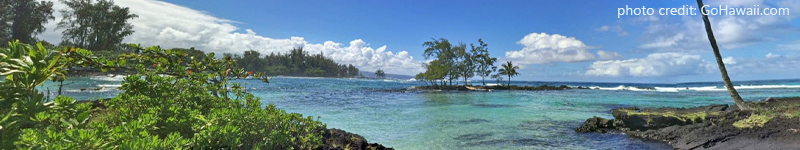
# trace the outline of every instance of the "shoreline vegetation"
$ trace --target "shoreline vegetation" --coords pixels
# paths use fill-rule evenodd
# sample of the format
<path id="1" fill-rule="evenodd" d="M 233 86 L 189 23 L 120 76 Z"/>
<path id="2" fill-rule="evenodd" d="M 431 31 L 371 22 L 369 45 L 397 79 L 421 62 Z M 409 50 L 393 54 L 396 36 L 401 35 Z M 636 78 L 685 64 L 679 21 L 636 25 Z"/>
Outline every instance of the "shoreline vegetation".
<path id="1" fill-rule="evenodd" d="M 713 105 L 690 108 L 641 108 L 633 107 L 615 109 L 611 110 L 614 119 L 595 117 L 587 119 L 582 126 L 575 129 L 578 133 L 597 132 L 604 133 L 613 132 L 621 132 L 635 137 L 665 142 L 677 149 L 800 149 L 800 109 L 800 97 L 789 97 L 787 98 L 769 98 L 760 102 L 746 102 L 751 110 L 740 110 L 737 106 L 721 105 Z"/>
<path id="2" fill-rule="evenodd" d="M 362 136 L 337 129 L 330 129 L 317 119 L 297 113 L 289 113 L 271 104 L 261 104 L 260 98 L 243 90 L 244 85 L 228 81 L 235 79 L 259 80 L 269 84 L 271 76 L 279 75 L 309 77 L 366 78 L 354 65 L 337 63 L 321 54 L 310 54 L 301 48 L 292 49 L 289 53 L 263 55 L 256 50 L 249 50 L 241 54 L 223 54 L 218 56 L 191 48 L 162 49 L 158 46 L 143 48 L 135 44 L 122 44 L 123 39 L 135 32 L 129 20 L 139 17 L 126 7 L 116 6 L 112 0 L 85 1 L 77 0 L 61 0 L 67 7 L 59 11 L 62 17 L 56 28 L 63 30 L 61 43 L 55 45 L 36 39 L 36 35 L 46 31 L 44 24 L 54 19 L 53 1 L 15 0 L 0 6 L 5 17 L 0 17 L 6 25 L 0 27 L 0 41 L 9 43 L 0 43 L 0 91 L 0 145 L 0 149 L 28 148 L 33 149 L 391 149 L 375 143 L 370 144 Z M 736 105 L 714 105 L 691 108 L 623 108 L 611 110 L 614 119 L 594 117 L 587 120 L 576 132 L 621 132 L 636 137 L 663 141 L 677 149 L 800 149 L 800 98 L 770 98 L 762 102 L 745 102 L 738 94 L 730 80 L 711 28 L 708 16 L 703 13 L 705 28 L 725 85 Z M 424 42 L 425 71 L 413 77 L 426 85 L 412 88 L 418 90 L 474 91 L 511 90 L 547 90 L 590 89 L 586 87 L 552 86 L 523 86 L 511 85 L 511 78 L 519 75 L 520 66 L 516 66 L 510 61 L 495 66 L 497 58 L 489 56 L 488 45 L 480 38 L 477 43 L 449 42 L 445 37 Z M 120 87 L 121 93 L 113 98 L 94 101 L 77 101 L 61 94 L 63 83 L 70 76 L 97 76 L 110 74 L 126 76 Z M 35 88 L 47 81 L 59 82 L 59 94 L 52 99 Z M 484 85 L 487 77 L 498 82 L 507 81 L 505 86 L 468 86 L 468 79 L 480 77 Z M 379 79 L 387 75 L 379 68 L 375 74 Z M 698 0 L 698 6 L 703 6 L 702 0 Z"/>
<path id="3" fill-rule="evenodd" d="M 0 80 L 0 88 L 8 92 L 0 93 L 0 109 L 0 124 L 0 149 L 33 148 L 72 149 L 346 149 L 391 149 L 375 143 L 369 144 L 362 136 L 337 129 L 330 129 L 318 119 L 297 113 L 291 113 L 269 104 L 262 104 L 259 98 L 243 90 L 244 84 L 228 82 L 235 79 L 256 80 L 269 83 L 269 79 L 264 72 L 244 71 L 230 55 L 219 58 L 209 52 L 206 57 L 186 57 L 190 54 L 160 48 L 156 46 L 145 48 L 132 44 L 133 52 L 120 54 L 115 58 L 98 57 L 88 50 L 70 47 L 57 49 L 47 48 L 40 42 L 33 46 L 12 40 L 7 48 L 0 49 L 0 72 L 6 80 Z M 106 100 L 77 102 L 73 98 L 59 94 L 52 98 L 35 88 L 49 80 L 59 82 L 68 81 L 69 68 L 93 68 L 105 73 L 126 74 L 118 95 Z"/>
<path id="4" fill-rule="evenodd" d="M 386 150 L 391 150 L 394 148 L 388 148 L 380 144 L 376 143 L 369 143 L 363 136 L 353 133 L 348 132 L 340 129 L 332 128 L 326 128 L 324 129 L 320 129 L 317 131 L 322 137 L 320 146 L 315 149 L 318 150 Z M 76 103 L 79 104 L 86 104 L 91 106 L 92 111 L 89 115 L 97 116 L 101 116 L 108 112 L 108 106 L 106 106 L 106 103 L 113 99 L 109 98 L 108 99 L 88 100 L 77 100 Z"/>

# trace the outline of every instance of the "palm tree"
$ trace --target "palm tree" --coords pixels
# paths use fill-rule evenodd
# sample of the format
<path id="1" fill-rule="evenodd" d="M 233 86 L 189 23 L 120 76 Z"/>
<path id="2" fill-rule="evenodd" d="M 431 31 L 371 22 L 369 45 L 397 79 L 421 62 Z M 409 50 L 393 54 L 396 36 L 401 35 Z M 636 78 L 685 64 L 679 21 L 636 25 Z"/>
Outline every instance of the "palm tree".
<path id="1" fill-rule="evenodd" d="M 511 61 L 507 61 L 507 63 L 500 66 L 503 68 L 499 69 L 499 74 L 502 75 L 507 75 L 508 77 L 508 85 L 510 88 L 510 79 L 514 76 L 520 75 L 519 74 L 517 71 L 518 68 L 519 70 L 519 66 L 514 66 Z"/>
<path id="2" fill-rule="evenodd" d="M 705 10 L 702 0 L 697 0 L 698 6 L 703 9 L 700 9 L 704 23 L 707 35 L 716 58 L 716 61 L 719 67 L 725 87 L 729 92 L 735 103 L 739 108 L 741 110 L 749 110 L 749 108 L 733 86 L 729 77 L 723 61 L 711 27 L 710 21 L 709 20 L 707 14 L 704 14 Z"/>

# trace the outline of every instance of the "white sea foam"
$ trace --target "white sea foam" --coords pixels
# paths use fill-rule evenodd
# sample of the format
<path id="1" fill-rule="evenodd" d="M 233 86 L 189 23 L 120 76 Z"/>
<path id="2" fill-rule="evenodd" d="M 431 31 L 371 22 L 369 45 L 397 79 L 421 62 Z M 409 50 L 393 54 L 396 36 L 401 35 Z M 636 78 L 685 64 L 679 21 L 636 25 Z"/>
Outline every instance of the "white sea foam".
<path id="1" fill-rule="evenodd" d="M 600 86 L 591 87 L 591 89 L 606 90 L 617 90 L 634 91 L 653 91 L 652 89 L 648 89 L 635 87 L 629 86 L 619 85 L 621 86 L 615 87 L 598 87 Z"/>
<path id="2" fill-rule="evenodd" d="M 714 86 L 705 86 L 703 87 L 654 87 L 655 91 L 664 92 L 669 92 L 688 91 L 717 91 L 721 89 L 716 89 L 718 88 Z M 722 89 L 721 90 L 725 90 L 726 89 Z"/>
<path id="3" fill-rule="evenodd" d="M 739 86 L 733 86 L 737 89 L 787 89 L 796 88 L 800 88 L 800 85 L 741 85 Z"/>
<path id="4" fill-rule="evenodd" d="M 97 87 L 106 88 L 118 88 L 122 86 L 121 84 L 100 84 L 98 85 L 97 86 Z"/>
<path id="5" fill-rule="evenodd" d="M 120 75 L 112 76 L 114 75 L 110 75 L 106 76 L 93 76 L 89 78 L 93 80 L 104 81 L 123 81 L 126 76 L 124 75 Z"/>
<path id="6" fill-rule="evenodd" d="M 690 87 L 654 87 L 653 89 L 645 88 L 641 88 L 637 87 L 621 85 L 617 87 L 598 87 L 600 86 L 591 87 L 591 89 L 604 90 L 615 90 L 638 91 L 645 91 L 666 92 L 692 91 L 726 91 L 726 89 L 722 87 L 714 86 Z M 765 89 L 789 89 L 800 88 L 800 85 L 741 85 L 737 86 L 733 87 L 740 90 Z"/>
<path id="7" fill-rule="evenodd" d="M 71 92 L 84 92 L 89 93 L 102 92 L 106 92 L 118 90 L 114 88 L 104 88 L 94 89 L 88 88 L 86 89 L 74 89 L 66 90 L 64 91 Z"/>
<path id="8" fill-rule="evenodd" d="M 486 86 L 503 86 L 501 84 L 495 83 L 487 83 Z"/>

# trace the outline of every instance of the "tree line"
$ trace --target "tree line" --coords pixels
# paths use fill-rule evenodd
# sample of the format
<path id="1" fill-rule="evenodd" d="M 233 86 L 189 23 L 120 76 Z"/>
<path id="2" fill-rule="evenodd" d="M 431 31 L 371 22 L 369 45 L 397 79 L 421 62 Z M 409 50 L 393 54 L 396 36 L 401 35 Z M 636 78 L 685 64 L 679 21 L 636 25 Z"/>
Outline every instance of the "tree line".
<path id="1" fill-rule="evenodd" d="M 486 77 L 490 77 L 499 81 L 503 79 L 502 75 L 508 76 L 510 85 L 510 78 L 519 74 L 516 70 L 520 67 L 514 66 L 510 61 L 502 65 L 498 74 L 491 74 L 499 68 L 493 64 L 498 60 L 494 57 L 491 57 L 488 51 L 488 45 L 482 39 L 478 39 L 478 44 L 470 43 L 468 47 L 465 43 L 452 44 L 449 40 L 442 38 L 439 39 L 432 39 L 432 41 L 427 41 L 422 44 L 426 48 L 423 54 L 425 59 L 433 58 L 433 60 L 423 65 L 427 71 L 415 75 L 415 79 L 422 81 L 426 84 L 434 87 L 445 86 L 453 86 L 453 82 L 458 85 L 458 80 L 463 79 L 463 85 L 469 85 L 468 79 L 477 76 L 481 77 L 483 85 L 486 85 Z"/>
<path id="2" fill-rule="evenodd" d="M 229 57 L 219 58 L 209 52 L 206 57 L 186 57 L 192 54 L 179 50 L 168 50 L 155 46 L 146 48 L 131 46 L 133 52 L 125 52 L 114 58 L 93 55 L 92 51 L 78 48 L 49 49 L 39 42 L 34 46 L 20 43 L 16 39 L 5 48 L 0 48 L 0 72 L 4 79 L 0 81 L 0 115 L 0 149 L 315 149 L 326 144 L 323 140 L 327 125 L 316 119 L 296 113 L 289 113 L 271 104 L 262 105 L 261 99 L 245 91 L 247 83 L 230 82 L 234 79 L 257 79 L 269 84 L 269 78 L 260 72 L 247 71 L 236 67 L 237 63 Z M 137 72 L 128 76 L 122 81 L 119 94 L 110 99 L 79 102 L 68 96 L 58 94 L 54 98 L 39 89 L 47 80 L 66 78 L 65 73 L 69 66 L 93 66 L 105 71 L 133 67 Z"/>
<path id="3" fill-rule="evenodd" d="M 57 25 L 57 29 L 65 29 L 62 33 L 62 41 L 57 45 L 63 47 L 73 47 L 89 49 L 94 51 L 99 55 L 113 57 L 122 52 L 131 52 L 131 47 L 121 42 L 125 37 L 134 33 L 133 26 L 129 21 L 139 16 L 130 12 L 129 8 L 117 6 L 110 0 L 59 0 L 68 7 L 59 11 L 63 17 Z M 257 51 L 247 51 L 242 55 L 224 54 L 238 60 L 239 66 L 251 71 L 267 72 L 271 75 L 305 76 L 326 77 L 353 77 L 360 75 L 357 68 L 350 64 L 346 65 L 337 63 L 321 54 L 310 55 L 300 47 L 285 54 L 271 54 L 263 56 Z M 44 25 L 50 21 L 55 20 L 53 7 L 54 3 L 50 1 L 22 0 L 0 0 L 0 42 L 1 47 L 7 46 L 6 41 L 18 40 L 22 43 L 34 43 L 41 42 L 46 47 L 53 48 L 57 46 L 35 38 L 35 36 L 46 31 Z M 206 56 L 203 52 L 195 49 L 175 48 L 174 51 L 184 51 L 200 59 Z"/>
<path id="4" fill-rule="evenodd" d="M 302 48 L 296 48 L 285 54 L 277 53 L 278 54 L 272 53 L 263 56 L 260 52 L 253 50 L 246 51 L 241 55 L 236 54 L 231 56 L 239 63 L 239 66 L 245 69 L 260 72 L 265 72 L 269 75 L 273 76 L 277 75 L 296 76 L 330 77 L 354 77 L 359 76 L 359 69 L 351 64 L 339 64 L 329 58 L 325 57 L 323 53 L 315 54 L 310 54 Z M 224 54 L 228 56 L 232 54 Z"/>
<path id="5" fill-rule="evenodd" d="M 66 5 L 66 9 L 58 10 L 62 15 L 62 19 L 57 23 L 57 29 L 65 29 L 62 33 L 62 42 L 58 45 L 85 48 L 95 50 L 116 50 L 125 45 L 120 42 L 127 36 L 133 33 L 132 26 L 129 20 L 138 17 L 130 12 L 129 8 L 115 5 L 113 1 L 109 0 L 60 0 L 60 2 Z M 35 43 L 42 40 L 36 39 L 35 36 L 47 30 L 43 25 L 50 21 L 55 20 L 53 7 L 54 3 L 50 1 L 20 0 L 0 0 L 0 41 L 4 41 L 0 46 L 7 46 L 5 41 L 19 40 L 22 43 Z M 44 41 L 43 45 L 51 45 Z"/>

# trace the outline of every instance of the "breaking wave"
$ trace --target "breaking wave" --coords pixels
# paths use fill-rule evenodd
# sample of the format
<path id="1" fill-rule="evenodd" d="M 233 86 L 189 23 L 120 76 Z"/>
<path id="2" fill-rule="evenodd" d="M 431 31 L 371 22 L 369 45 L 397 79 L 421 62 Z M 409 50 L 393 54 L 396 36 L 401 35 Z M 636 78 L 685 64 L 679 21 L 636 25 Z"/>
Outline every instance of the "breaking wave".
<path id="1" fill-rule="evenodd" d="M 597 86 L 589 88 L 593 89 L 600 90 L 607 90 L 630 91 L 645 91 L 664 92 L 668 92 L 691 91 L 726 91 L 725 87 L 719 86 L 710 86 L 688 87 L 638 87 L 621 85 L 616 87 L 601 87 Z M 765 89 L 793 89 L 797 88 L 800 89 L 800 85 L 740 85 L 738 86 L 733 86 L 738 90 L 744 90 Z"/>

